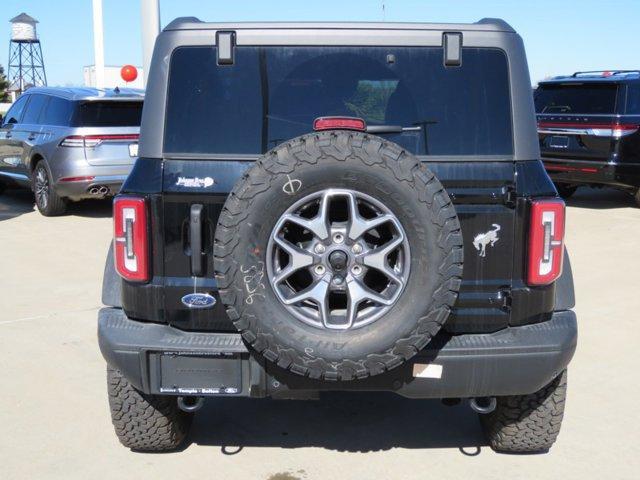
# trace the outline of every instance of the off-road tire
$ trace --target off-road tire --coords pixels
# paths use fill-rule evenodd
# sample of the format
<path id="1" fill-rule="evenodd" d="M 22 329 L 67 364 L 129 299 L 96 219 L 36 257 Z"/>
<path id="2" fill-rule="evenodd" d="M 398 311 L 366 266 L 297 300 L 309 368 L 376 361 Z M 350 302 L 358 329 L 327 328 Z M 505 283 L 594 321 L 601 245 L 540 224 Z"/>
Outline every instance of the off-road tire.
<path id="1" fill-rule="evenodd" d="M 573 185 L 564 183 L 556 183 L 555 186 L 561 198 L 566 199 L 570 198 L 576 191 L 578 187 L 577 185 Z"/>
<path id="2" fill-rule="evenodd" d="M 282 144 L 272 150 L 255 163 L 236 184 L 226 201 L 215 232 L 214 267 L 220 296 L 228 315 L 249 345 L 268 360 L 298 375 L 329 381 L 347 381 L 377 375 L 401 365 L 425 347 L 445 322 L 456 300 L 461 282 L 463 261 L 462 234 L 454 206 L 441 183 L 417 158 L 398 146 L 379 137 L 356 132 L 333 131 L 305 135 Z M 392 210 L 403 202 L 421 213 L 407 221 L 414 230 L 422 230 L 423 243 L 415 242 L 415 256 L 412 249 L 412 275 L 397 303 L 385 316 L 365 327 L 326 334 L 299 321 L 285 310 L 266 280 L 250 287 L 260 288 L 259 295 L 251 295 L 246 276 L 248 266 L 264 264 L 266 245 L 260 238 L 276 224 L 274 217 L 302 196 L 324 188 L 367 188 L 377 180 L 394 192 L 377 195 Z M 304 180 L 304 185 L 296 195 L 284 195 L 285 185 L 295 177 Z M 429 287 L 419 291 L 415 287 L 420 281 Z M 344 350 L 339 352 L 335 342 L 344 342 Z M 401 201 L 392 197 L 405 195 Z M 374 184 L 371 189 L 383 187 Z"/>
<path id="3" fill-rule="evenodd" d="M 112 420 L 118 439 L 124 446 L 137 451 L 159 452 L 175 450 L 183 443 L 189 431 L 193 415 L 182 411 L 178 407 L 175 397 L 167 396 L 147 395 L 134 388 L 119 371 L 107 366 L 107 382 L 109 403 Z"/>
<path id="4" fill-rule="evenodd" d="M 542 453 L 548 451 L 556 440 L 560 431 L 565 405 L 567 382 L 567 371 L 565 370 L 548 385 L 533 394 L 526 395 L 497 397 L 497 407 L 492 413 L 479 416 L 486 436 L 492 449 L 498 452 L 509 453 Z"/>
<path id="5" fill-rule="evenodd" d="M 38 210 L 41 214 L 48 217 L 61 215 L 65 213 L 67 208 L 67 200 L 59 196 L 55 190 L 51 174 L 44 160 L 40 160 L 35 167 L 32 176 L 32 186 L 36 200 L 35 202 Z M 48 192 L 46 205 L 42 205 L 38 200 L 38 196 L 36 190 L 36 179 L 39 171 L 43 171 L 48 180 Z"/>

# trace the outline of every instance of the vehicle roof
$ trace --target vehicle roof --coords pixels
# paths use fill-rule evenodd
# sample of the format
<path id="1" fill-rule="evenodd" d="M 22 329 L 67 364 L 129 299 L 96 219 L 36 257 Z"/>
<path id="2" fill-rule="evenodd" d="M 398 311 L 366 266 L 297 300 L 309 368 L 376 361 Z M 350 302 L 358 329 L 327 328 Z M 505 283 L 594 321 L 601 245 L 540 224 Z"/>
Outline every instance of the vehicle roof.
<path id="1" fill-rule="evenodd" d="M 35 94 L 35 93 L 55 96 L 71 100 L 144 100 L 145 91 L 141 89 L 128 88 L 108 89 L 101 89 L 90 87 L 31 87 L 24 93 L 29 94 Z"/>
<path id="2" fill-rule="evenodd" d="M 515 33 L 514 29 L 502 19 L 490 18 L 484 18 L 474 23 L 461 24 L 457 23 L 441 23 L 383 22 L 248 22 L 226 23 L 214 23 L 204 22 L 195 17 L 178 17 L 165 27 L 164 31 L 175 30 L 227 30 L 250 29 L 332 29 L 355 30 L 367 29 L 394 30 L 433 30 L 472 31 L 505 32 Z"/>
<path id="3" fill-rule="evenodd" d="M 544 80 L 539 82 L 539 85 L 563 83 L 563 84 L 570 83 L 618 83 L 640 81 L 640 70 L 603 70 L 605 71 L 579 72 L 569 75 L 563 75 Z"/>

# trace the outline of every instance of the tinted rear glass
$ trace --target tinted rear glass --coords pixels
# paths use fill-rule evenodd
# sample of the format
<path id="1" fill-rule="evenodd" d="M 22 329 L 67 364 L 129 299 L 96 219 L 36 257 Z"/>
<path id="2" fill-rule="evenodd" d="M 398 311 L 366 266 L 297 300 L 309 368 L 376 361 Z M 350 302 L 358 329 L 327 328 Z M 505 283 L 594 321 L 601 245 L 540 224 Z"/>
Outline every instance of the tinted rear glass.
<path id="1" fill-rule="evenodd" d="M 640 115 L 640 84 L 628 84 L 627 87 L 626 113 L 629 114 Z"/>
<path id="2" fill-rule="evenodd" d="M 494 49 L 464 48 L 461 67 L 444 68 L 442 47 L 334 47 L 320 48 L 298 47 L 236 47 L 234 65 L 216 65 L 216 49 L 209 47 L 182 47 L 173 52 L 170 70 L 164 145 L 166 153 L 260 154 L 282 142 L 311 131 L 314 118 L 322 116 L 354 116 L 364 118 L 368 125 L 393 125 L 410 129 L 400 134 L 383 134 L 416 154 L 446 155 L 509 155 L 513 152 L 507 61 L 504 52 Z"/>
<path id="3" fill-rule="evenodd" d="M 90 102 L 79 102 L 76 113 L 74 117 L 74 126 L 97 127 L 140 126 L 143 103 L 138 101 L 134 102 L 116 101 L 94 101 Z"/>
<path id="4" fill-rule="evenodd" d="M 38 124 L 40 116 L 43 110 L 49 99 L 50 98 L 46 96 L 41 94 L 30 94 L 30 100 L 26 108 L 25 113 L 22 120 L 22 123 L 27 124 Z"/>
<path id="5" fill-rule="evenodd" d="M 535 97 L 536 113 L 583 114 L 613 114 L 616 110 L 617 85 L 612 83 L 605 84 L 589 83 L 591 84 L 553 85 L 542 85 L 536 90 Z"/>
<path id="6" fill-rule="evenodd" d="M 51 125 L 64 126 L 68 125 L 73 111 L 73 104 L 71 101 L 61 98 L 51 96 L 40 119 L 40 123 L 47 125 Z"/>

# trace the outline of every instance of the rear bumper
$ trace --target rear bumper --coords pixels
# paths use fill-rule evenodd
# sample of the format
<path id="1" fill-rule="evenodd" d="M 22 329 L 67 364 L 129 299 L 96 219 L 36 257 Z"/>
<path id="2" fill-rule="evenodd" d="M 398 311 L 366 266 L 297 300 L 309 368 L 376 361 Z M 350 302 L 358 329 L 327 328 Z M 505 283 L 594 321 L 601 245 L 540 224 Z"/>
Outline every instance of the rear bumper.
<path id="1" fill-rule="evenodd" d="M 570 159 L 552 158 L 543 156 L 542 160 L 546 170 L 553 181 L 559 183 L 566 183 L 580 185 L 605 185 L 632 190 L 640 187 L 640 164 L 628 163 L 618 163 L 602 161 L 585 161 Z"/>
<path id="2" fill-rule="evenodd" d="M 549 321 L 537 324 L 510 328 L 491 334 L 472 334 L 436 337 L 416 358 L 391 371 L 368 379 L 346 382 L 323 382 L 284 372 L 251 356 L 239 334 L 186 332 L 166 325 L 139 322 L 128 319 L 120 308 L 102 308 L 98 317 L 98 334 L 100 349 L 108 364 L 119 369 L 132 384 L 146 393 L 183 395 L 272 397 L 293 398 L 324 390 L 392 391 L 410 398 L 431 398 L 496 396 L 533 393 L 547 384 L 567 366 L 575 351 L 577 339 L 577 325 L 575 313 L 571 311 L 555 312 Z"/>
<path id="3" fill-rule="evenodd" d="M 93 178 L 76 181 L 58 181 L 56 188 L 58 195 L 76 200 L 91 198 L 102 198 L 116 195 L 119 191 L 127 176 L 126 174 L 98 175 L 84 174 Z"/>

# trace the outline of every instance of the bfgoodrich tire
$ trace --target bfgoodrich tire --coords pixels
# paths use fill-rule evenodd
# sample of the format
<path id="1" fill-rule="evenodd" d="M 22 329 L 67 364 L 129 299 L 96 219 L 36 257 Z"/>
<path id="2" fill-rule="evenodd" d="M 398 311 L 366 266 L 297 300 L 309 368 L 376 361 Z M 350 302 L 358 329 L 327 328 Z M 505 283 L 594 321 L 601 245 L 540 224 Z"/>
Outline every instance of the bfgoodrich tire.
<path id="1" fill-rule="evenodd" d="M 377 137 L 354 132 L 337 131 L 306 135 L 278 146 L 263 157 L 240 179 L 227 199 L 216 228 L 214 251 L 216 277 L 221 297 L 229 315 L 247 343 L 268 360 L 299 375 L 326 380 L 350 380 L 380 374 L 410 359 L 430 341 L 448 317 L 460 287 L 463 260 L 462 239 L 459 222 L 449 196 L 434 174 L 401 147 Z M 315 302 L 304 296 L 317 287 L 323 292 Z M 372 267 L 384 248 L 398 248 Z M 390 219 L 380 230 L 355 227 L 380 223 Z M 299 268 L 293 276 L 280 280 L 289 266 Z M 298 230 L 299 242 L 286 237 Z M 299 228 L 312 220 L 314 226 Z"/>
<path id="2" fill-rule="evenodd" d="M 117 437 L 124 446 L 139 451 L 159 452 L 175 450 L 183 443 L 189 431 L 193 415 L 182 411 L 178 407 L 175 397 L 150 395 L 145 394 L 134 388 L 118 370 L 107 366 L 107 382 L 110 412 Z"/>
<path id="3" fill-rule="evenodd" d="M 567 379 L 566 369 L 548 385 L 533 394 L 525 395 L 498 397 L 496 408 L 493 412 L 480 417 L 484 431 L 492 449 L 499 452 L 508 453 L 540 453 L 548 451 L 556 440 L 559 434 L 563 417 L 566 397 Z"/>

